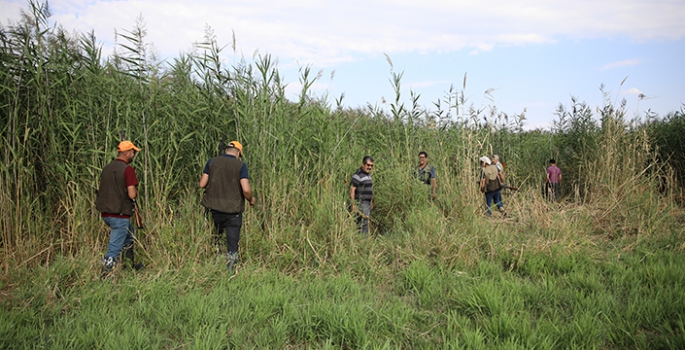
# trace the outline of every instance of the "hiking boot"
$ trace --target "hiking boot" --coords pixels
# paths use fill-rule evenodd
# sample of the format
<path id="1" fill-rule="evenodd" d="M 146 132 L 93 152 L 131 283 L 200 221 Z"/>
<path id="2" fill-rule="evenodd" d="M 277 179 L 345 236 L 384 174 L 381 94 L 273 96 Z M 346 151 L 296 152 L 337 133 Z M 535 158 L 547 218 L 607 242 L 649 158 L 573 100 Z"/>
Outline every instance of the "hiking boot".
<path id="1" fill-rule="evenodd" d="M 101 274 L 100 279 L 104 279 L 110 276 L 114 270 L 114 269 L 116 265 L 116 259 L 115 259 L 111 257 L 107 257 L 103 258 L 101 262 L 102 262 Z"/>
<path id="2" fill-rule="evenodd" d="M 129 243 L 131 244 L 124 246 L 123 251 L 123 257 L 124 263 L 123 267 L 124 269 L 128 269 L 129 267 L 137 271 L 141 270 L 144 266 L 144 264 L 140 263 L 135 264 L 134 259 L 134 247 L 133 243 Z"/>
<path id="3" fill-rule="evenodd" d="M 503 207 L 499 207 L 498 209 L 500 213 L 501 213 L 503 217 L 507 217 L 507 214 Z"/>
<path id="4" fill-rule="evenodd" d="M 234 253 L 227 253 L 227 267 L 230 272 L 235 272 L 236 266 L 237 265 L 239 261 L 239 257 L 237 252 L 232 252 Z"/>

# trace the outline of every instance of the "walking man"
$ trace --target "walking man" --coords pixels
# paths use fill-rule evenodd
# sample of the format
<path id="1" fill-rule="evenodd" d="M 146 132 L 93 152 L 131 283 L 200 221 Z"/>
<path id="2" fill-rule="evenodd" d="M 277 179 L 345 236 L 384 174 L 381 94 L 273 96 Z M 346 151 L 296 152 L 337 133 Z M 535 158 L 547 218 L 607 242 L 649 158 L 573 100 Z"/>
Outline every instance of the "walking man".
<path id="1" fill-rule="evenodd" d="M 256 203 L 250 185 L 247 166 L 238 158 L 242 158 L 243 146 L 237 141 L 233 141 L 228 144 L 224 154 L 210 159 L 206 164 L 199 182 L 199 187 L 206 190 L 200 203 L 210 211 L 216 229 L 215 233 L 220 239 L 225 231 L 227 250 L 227 268 L 233 272 L 239 259 L 238 251 L 243 212 L 245 208 L 244 201 L 247 200 L 252 207 Z"/>
<path id="2" fill-rule="evenodd" d="M 480 164 L 482 168 L 480 178 L 480 190 L 484 193 L 487 207 L 487 215 L 491 217 L 491 211 L 490 209 L 493 202 L 497 205 L 498 209 L 503 215 L 506 216 L 503 206 L 501 194 L 501 190 L 502 186 L 500 182 L 500 174 L 496 166 L 492 164 L 491 160 L 486 156 L 480 157 Z"/>
<path id="3" fill-rule="evenodd" d="M 101 278 L 107 277 L 113 270 L 122 251 L 125 258 L 135 270 L 142 268 L 142 264 L 134 264 L 134 229 L 130 219 L 133 214 L 137 192 L 138 181 L 134 168 L 129 165 L 140 150 L 130 141 L 126 140 L 118 144 L 118 155 L 116 159 L 104 167 L 101 174 L 100 184 L 95 204 L 103 220 L 110 228 L 110 235 L 108 249 L 102 263 Z"/>
<path id="4" fill-rule="evenodd" d="M 549 191 L 551 191 L 555 202 L 558 201 L 559 193 L 559 184 L 561 181 L 562 177 L 560 168 L 557 167 L 554 159 L 550 159 L 549 163 L 550 165 L 546 171 L 546 181 Z"/>
<path id="5" fill-rule="evenodd" d="M 372 197 L 373 197 L 372 186 L 372 179 L 370 173 L 374 165 L 374 159 L 370 156 L 364 156 L 362 162 L 362 167 L 353 174 L 351 181 L 350 195 L 351 205 L 351 211 L 358 214 L 357 222 L 360 228 L 360 232 L 363 234 L 367 234 L 369 230 L 369 223 L 370 213 L 373 206 Z"/>
<path id="6" fill-rule="evenodd" d="M 431 186 L 430 198 L 435 200 L 436 188 L 436 172 L 433 166 L 428 164 L 428 156 L 426 151 L 420 151 L 419 154 L 419 164 L 414 173 L 414 176 L 420 181 L 425 184 Z"/>

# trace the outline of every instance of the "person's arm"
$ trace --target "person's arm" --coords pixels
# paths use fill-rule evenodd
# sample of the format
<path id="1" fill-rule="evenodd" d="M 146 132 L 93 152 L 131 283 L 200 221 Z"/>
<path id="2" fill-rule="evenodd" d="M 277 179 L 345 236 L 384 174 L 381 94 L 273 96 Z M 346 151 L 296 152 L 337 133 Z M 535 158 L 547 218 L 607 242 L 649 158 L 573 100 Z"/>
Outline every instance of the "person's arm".
<path id="1" fill-rule="evenodd" d="M 241 178 L 243 179 L 240 179 L 240 184 L 245 198 L 249 203 L 253 207 L 256 201 L 255 196 L 254 198 L 249 180 L 249 179 L 245 178 Z"/>
<path id="2" fill-rule="evenodd" d="M 129 166 L 125 169 L 124 174 L 125 180 L 128 197 L 134 201 L 137 197 L 137 189 L 138 181 L 136 176 L 135 169 Z"/>
<path id="3" fill-rule="evenodd" d="M 135 186 L 127 186 L 127 190 L 129 198 L 132 199 L 136 199 L 137 195 L 137 187 Z"/>
<path id="4" fill-rule="evenodd" d="M 208 185 L 210 168 L 210 164 L 212 159 L 209 159 L 205 165 L 202 175 L 199 182 L 199 186 L 200 188 L 204 188 Z"/>
<path id="5" fill-rule="evenodd" d="M 200 188 L 204 188 L 207 186 L 209 179 L 209 174 L 205 173 L 203 173 L 199 181 L 199 186 Z"/>
<path id="6" fill-rule="evenodd" d="M 550 181 L 550 174 L 548 170 L 546 173 L 546 183 L 549 183 Z"/>
<path id="7" fill-rule="evenodd" d="M 352 211 L 356 211 L 355 200 L 355 194 L 357 187 L 353 185 L 350 188 L 350 193 L 351 207 Z"/>
<path id="8" fill-rule="evenodd" d="M 500 183 L 503 184 L 504 184 L 504 176 L 502 171 L 499 171 L 498 174 L 499 180 L 500 178 Z"/>
<path id="9" fill-rule="evenodd" d="M 483 192 L 485 191 L 485 186 L 486 180 L 485 171 L 483 170 L 481 170 L 480 191 Z"/>
<path id="10" fill-rule="evenodd" d="M 558 176 L 558 183 L 560 183 L 562 179 L 562 176 L 561 171 Z"/>

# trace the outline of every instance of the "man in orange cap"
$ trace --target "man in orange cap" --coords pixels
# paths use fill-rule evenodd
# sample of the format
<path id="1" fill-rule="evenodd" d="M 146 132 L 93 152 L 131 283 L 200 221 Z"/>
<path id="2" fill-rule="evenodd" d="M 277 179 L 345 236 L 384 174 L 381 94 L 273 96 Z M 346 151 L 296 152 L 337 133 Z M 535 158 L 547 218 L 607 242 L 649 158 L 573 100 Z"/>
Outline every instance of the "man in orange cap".
<path id="1" fill-rule="evenodd" d="M 247 200 L 252 207 L 256 203 L 249 180 L 247 166 L 238 158 L 242 158 L 243 146 L 237 141 L 231 141 L 227 146 L 224 154 L 210 159 L 206 164 L 199 182 L 199 187 L 205 189 L 201 204 L 210 211 L 216 228 L 215 235 L 217 242 L 225 232 L 227 249 L 227 266 L 230 271 L 234 271 L 238 258 L 239 242 L 242 223 L 242 214 L 245 208 L 244 201 Z"/>
<path id="2" fill-rule="evenodd" d="M 126 140 L 118 144 L 118 155 L 116 159 L 103 168 L 101 176 L 100 185 L 95 204 L 97 210 L 101 212 L 102 219 L 110 228 L 110 238 L 107 252 L 102 261 L 102 277 L 106 277 L 114 268 L 123 249 L 124 258 L 130 261 L 131 266 L 137 270 L 142 268 L 142 264 L 134 264 L 133 244 L 135 231 L 130 219 L 133 214 L 138 182 L 134 168 L 129 165 L 140 150 L 130 141 Z"/>

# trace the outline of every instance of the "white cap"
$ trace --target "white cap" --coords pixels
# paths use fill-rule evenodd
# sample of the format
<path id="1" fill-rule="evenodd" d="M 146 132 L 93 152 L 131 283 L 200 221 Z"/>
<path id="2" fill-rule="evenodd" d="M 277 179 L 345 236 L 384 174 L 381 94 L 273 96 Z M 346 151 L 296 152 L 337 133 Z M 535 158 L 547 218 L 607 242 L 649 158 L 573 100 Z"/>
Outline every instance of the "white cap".
<path id="1" fill-rule="evenodd" d="M 480 158 L 480 161 L 485 163 L 489 165 L 491 165 L 491 159 L 486 156 L 484 156 Z"/>

